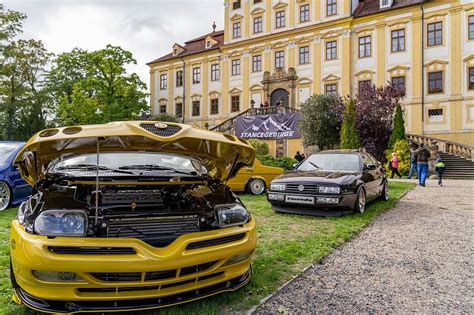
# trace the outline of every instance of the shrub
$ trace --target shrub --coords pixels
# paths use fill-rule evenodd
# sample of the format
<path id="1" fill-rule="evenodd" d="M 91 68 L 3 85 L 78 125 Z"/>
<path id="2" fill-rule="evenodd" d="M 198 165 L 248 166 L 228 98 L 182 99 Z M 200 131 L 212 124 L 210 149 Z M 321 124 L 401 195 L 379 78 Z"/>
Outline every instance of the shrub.
<path id="1" fill-rule="evenodd" d="M 268 144 L 261 140 L 255 139 L 249 139 L 248 141 L 255 150 L 256 155 L 265 155 L 269 154 L 269 148 Z"/>
<path id="2" fill-rule="evenodd" d="M 280 167 L 284 169 L 286 171 L 292 170 L 294 165 L 298 162 L 297 161 L 289 157 L 280 157 L 276 158 L 271 155 L 267 154 L 268 155 L 263 155 L 257 156 L 257 160 L 259 160 L 263 165 L 275 167 Z"/>
<path id="3" fill-rule="evenodd" d="M 409 171 L 410 163 L 410 148 L 409 144 L 407 140 L 403 139 L 404 140 L 397 140 L 394 145 L 392 149 L 390 149 L 386 150 L 385 155 L 388 161 L 392 158 L 391 157 L 392 152 L 396 152 L 399 160 L 399 172 L 403 175 L 408 175 Z M 386 169 L 388 170 L 390 176 L 390 170 Z M 387 167 L 387 165 L 384 166 Z"/>
<path id="4" fill-rule="evenodd" d="M 402 109 L 400 105 L 398 105 L 396 109 L 394 120 L 394 124 L 392 132 L 389 140 L 388 147 L 389 149 L 393 147 L 397 140 L 401 140 L 405 139 L 405 129 L 404 124 L 403 113 Z"/>
<path id="5" fill-rule="evenodd" d="M 357 127 L 357 114 L 355 106 L 353 99 L 349 99 L 346 104 L 343 116 L 343 121 L 341 129 L 340 140 L 340 145 L 341 149 L 356 149 L 360 148 L 360 144 L 359 133 Z"/>

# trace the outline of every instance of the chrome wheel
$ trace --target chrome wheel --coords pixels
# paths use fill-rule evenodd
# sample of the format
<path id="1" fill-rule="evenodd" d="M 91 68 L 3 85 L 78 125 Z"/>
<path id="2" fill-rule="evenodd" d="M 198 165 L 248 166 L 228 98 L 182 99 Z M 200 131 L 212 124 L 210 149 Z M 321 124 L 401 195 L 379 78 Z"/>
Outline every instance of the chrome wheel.
<path id="1" fill-rule="evenodd" d="M 4 210 L 9 206 L 11 198 L 11 194 L 9 186 L 5 183 L 4 182 L 0 182 L 0 211 Z"/>
<path id="2" fill-rule="evenodd" d="M 263 180 L 259 179 L 252 179 L 249 183 L 248 185 L 250 193 L 254 194 L 255 195 L 259 195 L 263 193 L 265 189 L 265 184 Z"/>
<path id="3" fill-rule="evenodd" d="M 359 192 L 358 197 L 356 203 L 356 209 L 359 213 L 363 213 L 365 211 L 366 201 L 366 195 L 365 190 L 361 188 Z"/>

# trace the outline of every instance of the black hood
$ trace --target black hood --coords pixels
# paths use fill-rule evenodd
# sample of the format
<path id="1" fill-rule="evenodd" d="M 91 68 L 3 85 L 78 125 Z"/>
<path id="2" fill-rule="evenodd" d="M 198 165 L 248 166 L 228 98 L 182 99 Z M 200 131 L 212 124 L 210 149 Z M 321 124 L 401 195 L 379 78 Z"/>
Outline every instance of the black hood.
<path id="1" fill-rule="evenodd" d="M 351 180 L 355 177 L 360 177 L 362 173 L 358 172 L 336 171 L 313 170 L 315 171 L 303 171 L 295 170 L 280 175 L 273 180 L 273 182 L 286 183 L 310 182 L 319 183 L 328 183 L 341 184 Z"/>

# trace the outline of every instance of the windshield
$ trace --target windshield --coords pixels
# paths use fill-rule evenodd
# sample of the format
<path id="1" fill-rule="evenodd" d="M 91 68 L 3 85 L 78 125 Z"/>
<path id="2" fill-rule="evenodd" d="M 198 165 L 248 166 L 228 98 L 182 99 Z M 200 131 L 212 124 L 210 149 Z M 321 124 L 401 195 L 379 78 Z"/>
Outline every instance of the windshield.
<path id="1" fill-rule="evenodd" d="M 297 168 L 297 170 L 309 171 L 312 170 L 337 171 L 359 171 L 360 167 L 358 155 L 354 154 L 314 154 L 309 157 L 300 164 Z"/>
<path id="2" fill-rule="evenodd" d="M 102 170 L 145 170 L 172 170 L 187 173 L 196 173 L 199 175 L 203 175 L 207 174 L 207 170 L 203 164 L 197 160 L 188 157 L 176 155 L 159 153 L 131 152 L 127 153 L 100 153 L 99 162 L 99 169 Z M 59 162 L 53 167 L 52 171 L 55 172 L 67 169 L 75 169 L 80 168 L 95 167 L 97 163 L 97 154 L 84 154 L 66 159 Z"/>
<path id="3" fill-rule="evenodd" d="M 10 156 L 19 146 L 18 144 L 0 144 L 0 163 L 5 163 Z"/>

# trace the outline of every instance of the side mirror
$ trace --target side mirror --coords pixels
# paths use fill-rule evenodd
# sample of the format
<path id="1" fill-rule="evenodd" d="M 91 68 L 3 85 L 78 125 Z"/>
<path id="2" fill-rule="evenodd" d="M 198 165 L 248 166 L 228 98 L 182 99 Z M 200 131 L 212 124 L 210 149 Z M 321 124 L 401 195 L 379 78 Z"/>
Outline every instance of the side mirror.
<path id="1" fill-rule="evenodd" d="M 378 167 L 374 164 L 369 164 L 365 166 L 365 170 L 374 170 Z"/>

